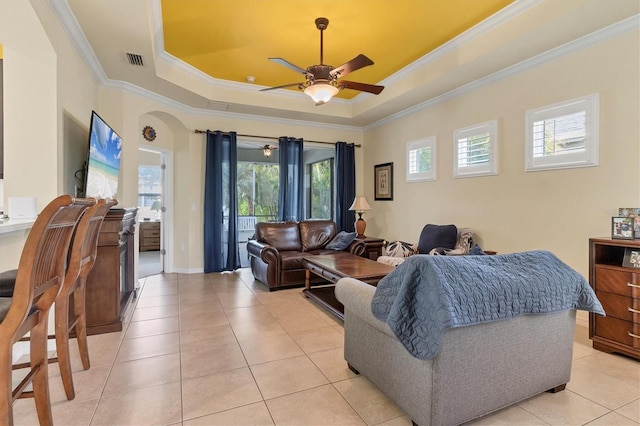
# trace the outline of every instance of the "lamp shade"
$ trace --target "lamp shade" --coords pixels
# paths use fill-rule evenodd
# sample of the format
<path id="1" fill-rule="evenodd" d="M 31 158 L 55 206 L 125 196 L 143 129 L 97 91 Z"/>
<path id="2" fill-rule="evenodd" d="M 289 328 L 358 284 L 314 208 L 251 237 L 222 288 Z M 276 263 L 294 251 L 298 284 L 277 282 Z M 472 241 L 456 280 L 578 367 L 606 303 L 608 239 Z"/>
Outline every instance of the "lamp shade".
<path id="1" fill-rule="evenodd" d="M 353 203 L 349 209 L 349 210 L 362 211 L 371 210 L 371 208 L 367 201 L 366 197 L 364 196 L 356 196 Z"/>
<path id="2" fill-rule="evenodd" d="M 304 89 L 304 93 L 311 97 L 317 104 L 322 104 L 326 103 L 334 96 L 339 92 L 339 89 L 334 86 L 330 84 L 324 83 L 316 83 L 310 86 L 309 86 Z"/>
<path id="3" fill-rule="evenodd" d="M 157 201 L 153 201 L 152 206 L 151 204 L 150 210 L 152 210 L 156 211 L 161 210 L 161 202 L 156 200 Z"/>

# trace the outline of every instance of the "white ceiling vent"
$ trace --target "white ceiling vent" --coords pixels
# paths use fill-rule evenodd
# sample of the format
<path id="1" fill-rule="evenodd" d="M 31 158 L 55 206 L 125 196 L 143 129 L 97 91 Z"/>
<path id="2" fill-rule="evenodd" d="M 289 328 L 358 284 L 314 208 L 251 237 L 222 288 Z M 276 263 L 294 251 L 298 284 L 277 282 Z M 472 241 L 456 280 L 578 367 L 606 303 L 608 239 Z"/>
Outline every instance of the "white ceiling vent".
<path id="1" fill-rule="evenodd" d="M 144 66 L 143 59 L 142 55 L 126 52 L 128 53 L 125 53 L 129 64 L 135 66 Z"/>

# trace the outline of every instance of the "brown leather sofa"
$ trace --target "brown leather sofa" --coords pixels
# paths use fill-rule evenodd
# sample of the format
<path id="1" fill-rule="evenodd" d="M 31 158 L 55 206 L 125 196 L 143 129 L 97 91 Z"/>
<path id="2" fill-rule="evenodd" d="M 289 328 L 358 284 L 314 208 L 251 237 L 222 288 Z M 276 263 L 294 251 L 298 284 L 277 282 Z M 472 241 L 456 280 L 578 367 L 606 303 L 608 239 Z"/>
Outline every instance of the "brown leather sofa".
<path id="1" fill-rule="evenodd" d="M 255 278 L 268 286 L 270 291 L 278 288 L 304 285 L 305 280 L 305 270 L 302 264 L 303 256 L 320 254 L 324 255 L 336 253 L 336 250 L 327 249 L 324 247 L 338 234 L 336 223 L 330 220 L 309 220 L 297 222 L 261 222 L 256 224 L 255 240 L 249 240 L 247 246 L 252 272 Z M 356 239 L 344 250 L 361 257 L 364 253 L 365 247 L 364 241 Z M 319 283 L 324 281 L 319 277 L 312 277 L 311 282 Z"/>

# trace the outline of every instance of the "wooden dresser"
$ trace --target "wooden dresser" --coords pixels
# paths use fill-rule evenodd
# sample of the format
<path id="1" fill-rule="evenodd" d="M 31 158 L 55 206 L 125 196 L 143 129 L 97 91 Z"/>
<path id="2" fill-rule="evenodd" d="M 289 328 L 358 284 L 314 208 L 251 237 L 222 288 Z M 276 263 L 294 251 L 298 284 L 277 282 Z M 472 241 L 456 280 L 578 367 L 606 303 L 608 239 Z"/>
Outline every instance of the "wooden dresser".
<path id="1" fill-rule="evenodd" d="M 593 340 L 593 348 L 607 352 L 616 352 L 640 359 L 640 268 L 635 268 L 624 266 L 625 253 L 633 251 L 640 254 L 640 240 L 623 240 L 603 238 L 591 238 L 589 242 L 589 250 L 590 262 L 589 281 L 602 305 L 606 313 L 606 318 L 590 312 L 589 327 L 589 337 Z"/>
<path id="2" fill-rule="evenodd" d="M 141 221 L 139 227 L 140 225 L 139 244 L 139 252 L 151 251 L 155 251 L 160 250 L 160 221 Z"/>

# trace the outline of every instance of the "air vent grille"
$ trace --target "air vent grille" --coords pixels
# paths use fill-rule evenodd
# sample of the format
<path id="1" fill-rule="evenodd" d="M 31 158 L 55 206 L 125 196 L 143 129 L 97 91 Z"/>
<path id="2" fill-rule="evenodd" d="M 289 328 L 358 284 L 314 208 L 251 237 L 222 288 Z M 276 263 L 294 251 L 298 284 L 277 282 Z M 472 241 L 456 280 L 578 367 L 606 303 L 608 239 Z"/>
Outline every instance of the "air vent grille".
<path id="1" fill-rule="evenodd" d="M 126 53 L 127 59 L 130 65 L 137 66 L 144 66 L 143 59 L 142 55 L 131 53 Z"/>

